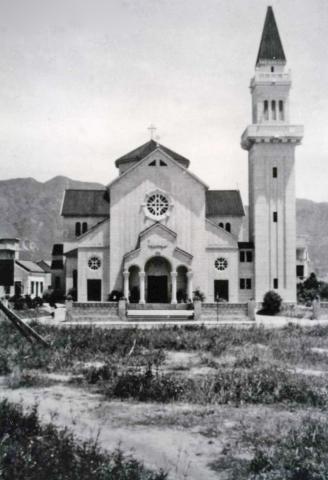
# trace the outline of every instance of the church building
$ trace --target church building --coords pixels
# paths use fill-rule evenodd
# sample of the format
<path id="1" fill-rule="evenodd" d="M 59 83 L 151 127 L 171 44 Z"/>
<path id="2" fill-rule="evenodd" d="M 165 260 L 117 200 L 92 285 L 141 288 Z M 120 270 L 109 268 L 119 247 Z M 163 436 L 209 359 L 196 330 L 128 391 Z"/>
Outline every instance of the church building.
<path id="1" fill-rule="evenodd" d="M 296 229 L 295 206 L 295 148 L 302 141 L 303 127 L 290 124 L 289 113 L 290 71 L 286 69 L 286 60 L 272 8 L 268 7 L 253 78 L 250 85 L 252 104 L 252 122 L 242 134 L 241 145 L 248 153 L 249 183 L 249 235 L 246 242 L 243 233 L 246 223 L 245 210 L 238 190 L 213 190 L 192 172 L 189 159 L 152 140 L 114 161 L 119 174 L 104 190 L 66 190 L 61 211 L 64 218 L 64 264 L 66 292 L 75 288 L 78 302 L 107 301 L 111 292 L 120 291 L 132 303 L 174 303 L 192 300 L 194 290 L 202 291 L 208 303 L 225 300 L 232 303 L 245 302 L 252 298 L 260 302 L 267 291 L 276 290 L 286 302 L 296 302 Z"/>

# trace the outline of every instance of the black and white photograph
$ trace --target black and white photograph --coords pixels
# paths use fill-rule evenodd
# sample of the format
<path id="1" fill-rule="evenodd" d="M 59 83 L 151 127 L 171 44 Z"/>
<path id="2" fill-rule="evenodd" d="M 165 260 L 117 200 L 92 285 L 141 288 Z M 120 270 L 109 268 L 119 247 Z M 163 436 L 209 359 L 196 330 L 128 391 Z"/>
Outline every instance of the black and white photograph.
<path id="1" fill-rule="evenodd" d="M 0 480 L 328 480 L 328 4 L 325 0 L 60 0 L 0 0 Z"/>

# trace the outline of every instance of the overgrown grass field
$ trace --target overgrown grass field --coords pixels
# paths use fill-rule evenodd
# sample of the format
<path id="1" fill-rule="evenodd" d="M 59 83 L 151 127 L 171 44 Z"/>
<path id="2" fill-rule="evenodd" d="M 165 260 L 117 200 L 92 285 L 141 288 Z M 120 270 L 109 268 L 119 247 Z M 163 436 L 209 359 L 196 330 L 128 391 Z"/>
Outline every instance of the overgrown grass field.
<path id="1" fill-rule="evenodd" d="M 51 349 L 30 345 L 7 322 L 0 324 L 0 374 L 8 378 L 8 384 L 16 388 L 49 385 L 46 373 L 65 373 L 69 375 L 71 387 L 101 394 L 104 402 L 119 400 L 126 402 L 190 405 L 218 408 L 272 408 L 279 412 L 295 412 L 295 422 L 288 427 L 278 428 L 278 423 L 273 423 L 271 435 L 258 425 L 244 424 L 239 427 L 238 448 L 244 454 L 223 453 L 218 451 L 217 459 L 211 465 L 212 471 L 217 473 L 219 478 L 268 480 L 277 479 L 299 479 L 303 480 L 328 479 L 328 425 L 326 419 L 328 404 L 328 327 L 301 328 L 294 325 L 279 329 L 221 327 L 216 330 L 199 327 L 176 327 L 153 329 L 102 329 L 79 326 L 67 329 L 34 324 L 35 329 L 51 344 Z M 179 424 L 180 419 L 176 418 L 174 423 Z"/>

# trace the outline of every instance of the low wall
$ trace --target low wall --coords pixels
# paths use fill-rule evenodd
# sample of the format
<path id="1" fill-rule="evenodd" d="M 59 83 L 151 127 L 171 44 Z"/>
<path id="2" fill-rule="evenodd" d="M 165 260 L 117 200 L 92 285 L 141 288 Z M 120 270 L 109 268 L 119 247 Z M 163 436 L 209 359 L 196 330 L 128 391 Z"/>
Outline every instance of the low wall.
<path id="1" fill-rule="evenodd" d="M 217 303 L 203 303 L 201 313 L 201 320 L 223 320 L 227 319 L 231 320 L 234 319 L 238 320 L 242 319 L 246 319 L 248 315 L 248 303 Z"/>
<path id="2" fill-rule="evenodd" d="M 66 321 L 101 321 L 112 320 L 116 321 L 120 319 L 119 317 L 118 302 L 72 302 L 71 308 L 67 308 L 66 315 Z"/>

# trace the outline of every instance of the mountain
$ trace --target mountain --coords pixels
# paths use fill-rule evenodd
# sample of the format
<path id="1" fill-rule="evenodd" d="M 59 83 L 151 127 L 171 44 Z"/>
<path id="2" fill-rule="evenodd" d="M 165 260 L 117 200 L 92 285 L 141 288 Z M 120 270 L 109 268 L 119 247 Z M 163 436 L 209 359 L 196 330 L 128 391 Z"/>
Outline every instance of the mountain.
<path id="1" fill-rule="evenodd" d="M 308 246 L 310 256 L 313 266 L 313 270 L 322 278 L 328 276 L 328 203 L 324 202 L 320 203 L 305 199 L 297 199 L 296 207 L 297 215 L 296 213 L 297 232 L 298 236 L 304 237 Z"/>
<path id="2" fill-rule="evenodd" d="M 20 178 L 0 181 L 0 238 L 6 236 L 15 236 L 21 240 L 21 258 L 37 260 L 50 258 L 53 243 L 62 241 L 63 222 L 60 213 L 61 205 L 65 189 L 69 188 L 94 189 L 103 188 L 102 184 L 76 181 L 63 176 L 57 176 L 46 182 L 39 182 L 32 178 Z M 321 276 L 326 276 L 328 272 L 328 203 L 318 203 L 304 199 L 298 199 L 296 204 L 297 210 L 297 233 L 306 239 L 314 269 Z"/>
<path id="3" fill-rule="evenodd" d="M 32 178 L 19 178 L 0 181 L 0 237 L 15 236 L 21 240 L 21 258 L 37 260 L 42 259 L 50 259 L 53 242 L 62 242 L 63 222 L 60 213 L 61 205 L 65 189 L 69 188 L 86 189 L 103 188 L 102 184 L 76 181 L 62 176 L 57 176 L 46 182 L 42 183 Z"/>

